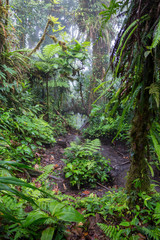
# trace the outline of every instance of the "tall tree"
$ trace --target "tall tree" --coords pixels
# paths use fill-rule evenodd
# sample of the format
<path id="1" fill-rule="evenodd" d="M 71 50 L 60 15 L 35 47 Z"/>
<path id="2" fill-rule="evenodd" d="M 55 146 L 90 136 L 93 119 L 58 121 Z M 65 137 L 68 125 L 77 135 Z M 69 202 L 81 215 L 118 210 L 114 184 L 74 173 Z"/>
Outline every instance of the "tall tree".
<path id="1" fill-rule="evenodd" d="M 99 14 L 102 10 L 102 4 L 104 1 L 91 0 L 91 1 L 84 0 L 80 0 L 79 3 L 80 4 L 79 9 L 77 15 L 77 22 L 79 27 L 82 32 L 86 34 L 86 38 L 92 43 L 92 75 L 90 79 L 90 82 L 88 98 L 88 113 L 90 113 L 91 109 L 91 105 L 97 97 L 97 94 L 95 94 L 94 89 L 97 85 L 97 81 L 99 80 L 99 81 L 103 79 L 105 70 L 107 66 L 106 56 L 110 53 L 111 38 L 113 39 L 114 35 L 113 31 L 113 27 L 111 27 L 109 22 L 103 29 L 103 38 L 101 35 L 101 17 Z"/>
<path id="2" fill-rule="evenodd" d="M 138 195 L 136 194 L 140 191 L 144 191 L 149 192 L 150 188 L 150 182 L 147 158 L 149 158 L 148 153 L 148 136 L 151 126 L 155 119 L 154 116 L 156 115 L 157 109 L 154 99 L 157 90 L 159 89 L 153 90 L 159 82 L 159 75 L 157 71 L 158 58 L 160 49 L 158 45 L 160 38 L 160 19 L 159 15 L 160 11 L 160 5 L 159 0 L 152 0 L 154 1 L 147 0 L 139 1 L 135 0 L 129 1 L 127 0 L 122 3 L 118 3 L 114 0 L 111 3 L 109 8 L 104 12 L 104 16 L 108 16 L 113 13 L 113 5 L 115 12 L 119 7 L 126 10 L 126 16 L 124 22 L 120 31 L 112 53 L 112 62 L 114 59 L 115 74 L 122 78 L 120 89 L 114 97 L 114 101 L 117 97 L 117 103 L 124 98 L 126 103 L 123 116 L 127 110 L 135 106 L 134 115 L 132 122 L 132 127 L 130 132 L 131 144 L 131 166 L 128 175 L 126 188 L 131 197 L 135 196 L 134 200 L 137 200 Z M 155 93 L 152 96 L 151 93 Z"/>
<path id="3" fill-rule="evenodd" d="M 6 28 L 7 24 L 7 14 L 8 16 L 7 4 L 9 4 L 9 1 L 4 2 L 3 0 L 0 0 L 0 53 L 3 52 L 3 51 L 6 46 L 7 30 Z"/>

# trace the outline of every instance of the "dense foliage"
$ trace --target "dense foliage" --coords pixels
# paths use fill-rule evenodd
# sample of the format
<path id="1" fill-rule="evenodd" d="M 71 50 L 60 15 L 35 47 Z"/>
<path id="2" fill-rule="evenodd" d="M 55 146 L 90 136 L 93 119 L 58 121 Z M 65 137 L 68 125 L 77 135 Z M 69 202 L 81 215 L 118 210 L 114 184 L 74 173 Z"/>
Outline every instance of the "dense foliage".
<path id="1" fill-rule="evenodd" d="M 88 185 L 95 186 L 96 182 L 99 181 L 103 183 L 108 181 L 109 179 L 109 174 L 108 174 L 111 168 L 109 166 L 109 160 L 106 160 L 99 151 L 100 149 L 100 144 L 101 146 L 99 139 L 96 139 L 92 141 L 88 140 L 87 139 L 85 143 L 78 142 L 81 140 L 77 139 L 77 143 L 75 142 L 71 142 L 71 146 L 65 150 L 65 154 L 66 158 L 64 161 L 65 161 L 66 165 L 64 169 L 65 175 L 65 177 L 70 179 L 70 182 L 72 186 L 76 185 L 79 190 L 82 185 Z"/>
<path id="2" fill-rule="evenodd" d="M 149 172 L 154 176 L 155 165 L 159 170 L 160 156 L 159 88 L 160 64 L 160 34 L 159 1 L 140 1 L 132 0 L 118 1 L 114 0 L 108 1 L 86 0 L 51 0 L 34 1 L 0 0 L 0 222 L 0 236 L 2 240 L 13 239 L 54 240 L 68 239 L 69 235 L 66 230 L 69 225 L 73 226 L 73 222 L 77 223 L 79 228 L 87 229 L 87 220 L 91 216 L 101 216 L 102 221 L 98 225 L 110 239 L 116 240 L 121 239 L 135 240 L 143 239 L 156 240 L 160 239 L 160 195 L 154 190 Z M 52 191 L 52 185 L 48 179 L 49 176 L 55 177 L 54 164 L 41 167 L 41 158 L 39 152 L 45 152 L 45 147 L 52 147 L 56 142 L 56 138 L 66 135 L 74 126 L 74 113 L 84 114 L 87 120 L 84 125 L 83 136 L 94 140 L 77 140 L 64 150 L 64 164 L 63 173 L 74 188 L 95 187 L 99 182 L 108 192 L 100 198 L 94 193 L 84 198 L 76 198 Z M 127 178 L 126 189 L 110 189 L 105 186 L 110 180 L 110 161 L 104 158 L 100 152 L 101 144 L 99 138 L 111 141 L 116 138 L 127 141 L 131 149 L 131 165 Z M 38 171 L 38 177 L 33 181 L 31 173 Z M 113 39 L 118 28 L 121 28 L 116 40 Z M 33 169 L 34 164 L 39 165 L 39 170 Z M 112 50 L 110 68 L 109 59 L 111 48 Z"/>

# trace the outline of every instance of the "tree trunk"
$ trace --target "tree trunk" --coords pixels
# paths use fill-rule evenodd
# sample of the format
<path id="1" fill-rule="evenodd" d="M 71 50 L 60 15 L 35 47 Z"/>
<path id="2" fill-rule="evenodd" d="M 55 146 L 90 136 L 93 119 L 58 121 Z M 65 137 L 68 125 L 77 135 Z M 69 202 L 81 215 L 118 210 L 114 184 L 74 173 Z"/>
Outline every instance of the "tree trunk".
<path id="1" fill-rule="evenodd" d="M 47 114 L 46 117 L 47 115 L 47 120 L 49 123 L 49 93 L 48 80 L 48 76 L 46 76 L 46 91 L 47 95 L 46 93 L 47 97 Z"/>
<path id="2" fill-rule="evenodd" d="M 146 158 L 147 158 L 148 132 L 150 128 L 151 124 L 152 113 L 149 107 L 149 98 L 150 96 L 148 87 L 154 82 L 154 62 L 151 53 L 147 58 L 144 64 L 143 73 L 141 80 L 143 84 L 141 92 L 137 98 L 137 106 L 134 117 L 132 123 L 132 127 L 130 137 L 131 135 L 131 147 L 132 153 L 131 166 L 128 175 L 126 187 L 129 195 L 135 202 L 138 198 L 138 193 L 144 191 L 149 193 L 150 187 L 149 169 Z M 135 198 L 133 198 L 133 193 L 135 193 Z"/>
<path id="3" fill-rule="evenodd" d="M 5 40 L 7 36 L 7 32 L 5 27 L 4 20 L 3 22 L 5 15 L 5 13 L 3 0 L 0 0 L 0 53 L 3 52 L 6 46 L 5 45 Z"/>

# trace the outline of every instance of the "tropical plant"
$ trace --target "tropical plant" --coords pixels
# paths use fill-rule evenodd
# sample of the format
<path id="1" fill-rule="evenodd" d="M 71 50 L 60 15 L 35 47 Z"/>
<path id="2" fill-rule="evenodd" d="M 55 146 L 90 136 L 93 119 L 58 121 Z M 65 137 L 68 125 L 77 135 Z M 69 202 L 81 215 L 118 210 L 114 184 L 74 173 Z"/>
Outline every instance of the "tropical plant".
<path id="1" fill-rule="evenodd" d="M 23 164 L 18 163 L 11 161 L 0 161 L 0 169 L 0 173 L 2 177 L 0 177 L 0 204 L 1 222 L 3 225 L 3 229 L 1 229 L 1 236 L 3 236 L 3 239 L 21 239 L 25 235 L 25 239 L 53 239 L 53 237 L 56 239 L 63 238 L 66 224 L 73 222 L 83 222 L 84 220 L 83 216 L 71 206 L 70 206 L 67 201 L 67 205 L 54 196 L 52 191 L 45 191 L 41 188 L 36 188 L 33 184 L 29 184 L 24 181 L 14 177 L 14 171 L 17 170 L 17 172 L 20 168 L 31 169 Z M 44 174 L 42 174 L 41 179 L 44 178 Z M 8 172 L 9 176 L 5 177 Z"/>
<path id="2" fill-rule="evenodd" d="M 72 186 L 76 185 L 78 189 L 85 184 L 90 184 L 93 188 L 98 180 L 103 183 L 103 182 L 107 182 L 109 179 L 109 170 L 110 172 L 109 160 L 107 160 L 103 157 L 99 151 L 100 151 L 100 144 L 101 146 L 99 139 L 96 139 L 92 141 L 88 140 L 84 143 L 73 142 L 71 143 L 71 147 L 67 148 L 66 147 L 65 153 L 66 159 L 64 160 L 66 164 L 65 169 L 64 167 L 65 177 L 70 179 L 70 182 Z"/>
<path id="3" fill-rule="evenodd" d="M 121 121 L 121 125 L 128 110 L 132 107 L 134 107 L 134 116 L 132 121 L 132 125 L 130 133 L 132 158 L 131 165 L 127 180 L 127 191 L 131 197 L 134 191 L 138 197 L 136 191 L 144 191 L 148 192 L 150 188 L 150 182 L 148 165 L 146 159 L 149 158 L 147 151 L 149 131 L 154 120 L 153 113 L 157 115 L 157 107 L 155 103 L 155 97 L 157 102 L 158 90 L 157 86 L 155 95 L 155 84 L 157 84 L 159 80 L 159 71 L 156 71 L 159 57 L 159 26 L 158 1 L 152 1 L 152 3 L 147 0 L 138 2 L 134 0 L 130 2 L 128 0 L 123 2 L 119 1 L 119 2 L 113 0 L 102 14 L 107 21 L 109 16 L 121 9 L 126 9 L 126 17 L 120 31 L 112 53 L 112 64 L 115 70 L 114 73 L 114 78 L 118 75 L 121 79 L 121 84 L 119 90 L 115 92 L 114 96 L 107 106 L 107 110 L 113 102 L 113 99 L 115 103 L 113 107 L 115 112 L 120 100 L 124 105 Z M 140 181 L 139 187 L 135 189 L 134 181 L 137 179 L 141 180 Z"/>
<path id="4" fill-rule="evenodd" d="M 102 215 L 105 221 L 104 223 L 98 223 L 98 226 L 105 232 L 106 236 L 113 240 L 124 240 L 122 239 L 130 240 L 139 239 L 140 237 L 143 238 L 158 240 L 160 236 L 160 220 L 159 222 L 160 206 L 159 202 L 160 198 L 160 194 L 155 192 L 153 189 L 152 195 L 148 195 L 144 192 L 138 194 L 139 204 L 137 204 L 133 207 L 129 207 L 127 203 L 127 195 L 125 190 L 121 189 L 117 190 L 112 188 L 111 190 L 106 193 L 100 198 L 94 194 L 90 194 L 89 196 L 82 199 L 77 199 L 76 203 L 76 207 L 80 207 L 85 209 L 84 212 L 84 216 L 88 217 L 89 215 L 94 216 L 98 214 L 98 213 Z"/>
<path id="5" fill-rule="evenodd" d="M 124 121 L 123 127 L 121 127 L 121 133 L 120 131 L 117 137 L 117 131 L 119 128 L 119 124 L 121 117 L 119 114 L 120 113 L 117 113 L 113 116 L 108 116 L 108 113 L 104 113 L 104 108 L 105 106 L 92 105 L 92 108 L 91 113 L 89 119 L 89 126 L 85 129 L 83 131 L 84 136 L 90 138 L 103 138 L 112 140 L 115 138 L 122 140 L 127 139 L 128 139 L 129 122 L 129 118 Z"/>
<path id="6" fill-rule="evenodd" d="M 5 111 L 4 109 L 0 109 L 0 117 L 1 115 L 0 124 L 0 150 L 2 159 L 7 160 L 11 160 L 29 162 L 35 158 L 35 153 L 38 148 L 42 147 L 42 144 L 51 144 L 55 143 L 54 134 L 54 129 L 48 123 L 41 119 L 37 117 L 34 113 L 23 110 L 23 115 L 16 115 L 16 112 L 12 109 Z M 38 127 L 41 126 L 41 128 Z"/>

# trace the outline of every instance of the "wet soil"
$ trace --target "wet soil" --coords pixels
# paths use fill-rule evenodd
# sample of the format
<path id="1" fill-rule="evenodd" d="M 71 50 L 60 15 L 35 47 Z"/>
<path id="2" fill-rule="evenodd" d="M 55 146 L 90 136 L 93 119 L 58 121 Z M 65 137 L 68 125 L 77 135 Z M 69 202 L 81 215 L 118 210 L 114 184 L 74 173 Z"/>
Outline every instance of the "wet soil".
<path id="1" fill-rule="evenodd" d="M 50 164 L 54 164 L 54 170 L 55 178 L 50 178 L 50 186 L 53 191 L 58 194 L 60 192 L 63 194 L 70 195 L 74 197 L 85 197 L 92 193 L 97 195 L 99 197 L 103 196 L 107 192 L 113 188 L 113 187 L 117 189 L 121 187 L 125 187 L 127 173 L 129 169 L 130 165 L 130 159 L 129 150 L 125 143 L 119 142 L 112 144 L 111 141 L 103 141 L 102 144 L 101 151 L 103 155 L 106 159 L 110 159 L 110 164 L 112 168 L 111 173 L 111 177 L 112 181 L 105 184 L 97 183 L 96 187 L 93 189 L 87 186 L 79 190 L 72 188 L 69 183 L 68 179 L 65 179 L 63 169 L 65 165 L 62 160 L 64 157 L 64 148 L 69 147 L 71 142 L 76 140 L 77 137 L 82 138 L 78 132 L 70 132 L 67 136 L 58 138 L 56 143 L 53 147 L 49 147 L 37 154 L 41 159 L 41 166 L 45 166 Z M 68 234 L 66 237 L 66 240 L 109 240 L 104 233 L 98 226 L 97 223 L 104 223 L 104 220 L 101 215 L 97 213 L 95 216 L 88 216 L 87 220 L 83 226 L 80 226 L 74 223 L 68 226 L 67 230 Z M 78 209 L 82 213 L 84 209 Z"/>
<path id="2" fill-rule="evenodd" d="M 52 184 L 54 189 L 58 190 L 63 193 L 74 196 L 79 196 L 83 197 L 92 193 L 97 194 L 100 198 L 105 192 L 109 190 L 113 187 L 117 188 L 125 186 L 127 172 L 129 169 L 130 164 L 129 157 L 129 152 L 127 148 L 128 147 L 121 143 L 112 144 L 110 141 L 104 142 L 103 140 L 101 150 L 102 154 L 105 158 L 110 160 L 110 164 L 112 168 L 111 173 L 111 181 L 105 185 L 98 183 L 95 189 L 85 186 L 85 188 L 78 190 L 70 186 L 68 179 L 65 179 L 63 171 L 63 167 L 66 166 L 62 160 L 64 157 L 63 153 L 65 148 L 70 146 L 70 142 L 75 141 L 77 137 L 82 138 L 79 133 L 73 132 L 64 137 L 59 137 L 56 144 L 52 147 L 48 148 L 41 156 L 41 166 L 45 166 L 49 164 L 55 164 L 55 172 L 58 179 L 54 179 Z"/>

